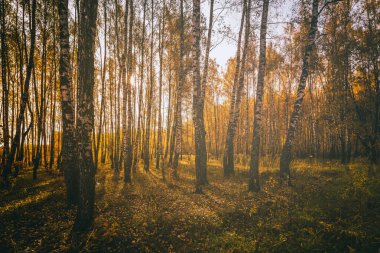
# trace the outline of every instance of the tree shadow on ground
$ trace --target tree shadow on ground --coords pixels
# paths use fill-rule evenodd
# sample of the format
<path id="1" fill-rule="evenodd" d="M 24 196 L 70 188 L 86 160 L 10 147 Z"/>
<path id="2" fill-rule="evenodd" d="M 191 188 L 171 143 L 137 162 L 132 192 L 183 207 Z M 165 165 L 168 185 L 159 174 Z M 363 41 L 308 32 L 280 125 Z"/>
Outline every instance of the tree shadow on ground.
<path id="1" fill-rule="evenodd" d="M 262 191 L 258 193 L 248 193 L 246 186 L 247 171 L 241 171 L 229 179 L 224 178 L 220 167 L 210 166 L 210 185 L 204 187 L 204 195 L 194 194 L 194 184 L 192 168 L 183 165 L 179 180 L 163 182 L 157 171 L 146 173 L 140 168 L 133 178 L 133 183 L 125 185 L 122 180 L 113 181 L 113 172 L 107 167 L 100 170 L 97 176 L 96 217 L 93 228 L 90 232 L 78 239 L 76 251 L 87 252 L 213 252 L 309 252 L 315 250 L 329 252 L 344 252 L 354 249 L 364 252 L 376 252 L 380 245 L 379 239 L 380 215 L 380 179 L 376 178 L 371 180 L 366 177 L 365 168 L 357 167 L 351 169 L 347 172 L 344 168 L 317 168 L 297 169 L 293 171 L 293 188 L 281 185 L 276 171 L 266 171 L 261 174 Z M 30 251 L 47 252 L 57 252 L 74 251 L 70 234 L 75 215 L 75 209 L 66 209 L 63 179 L 41 175 L 41 180 L 35 183 L 28 180 L 10 195 L 5 197 L 3 207 L 15 200 L 24 201 L 32 196 L 32 200 L 8 211 L 3 211 L 0 207 L 1 245 L 0 252 Z"/>

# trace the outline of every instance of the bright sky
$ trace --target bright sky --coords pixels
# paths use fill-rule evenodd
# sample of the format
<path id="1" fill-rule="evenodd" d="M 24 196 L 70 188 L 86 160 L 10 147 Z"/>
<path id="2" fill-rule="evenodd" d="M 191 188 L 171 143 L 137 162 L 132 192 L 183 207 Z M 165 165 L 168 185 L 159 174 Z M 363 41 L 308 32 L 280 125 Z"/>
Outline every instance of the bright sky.
<path id="1" fill-rule="evenodd" d="M 235 38 L 237 38 L 237 34 L 239 29 L 241 16 L 241 8 L 234 11 L 230 9 L 226 10 L 222 13 L 214 26 L 213 41 L 214 43 L 220 41 L 220 36 L 216 32 L 221 21 L 231 29 Z M 215 59 L 220 66 L 225 70 L 228 59 L 232 57 L 236 54 L 236 40 L 226 38 L 210 52 L 210 56 Z M 272 0 L 269 7 L 269 13 L 268 22 L 270 23 L 290 21 L 291 17 L 291 11 L 294 6 L 294 0 L 285 0 L 280 3 L 277 2 L 272 4 Z M 271 37 L 277 36 L 281 37 L 283 30 L 284 24 L 269 24 L 267 37 L 269 42 Z M 255 37 L 259 36 L 258 35 L 261 18 L 261 8 L 259 8 L 259 15 L 253 17 L 251 22 L 254 27 Z M 209 16 L 209 1 L 205 1 L 202 5 L 202 10 L 207 19 Z M 220 12 L 221 3 L 226 2 L 216 0 L 214 8 L 215 9 L 214 16 L 217 16 Z"/>

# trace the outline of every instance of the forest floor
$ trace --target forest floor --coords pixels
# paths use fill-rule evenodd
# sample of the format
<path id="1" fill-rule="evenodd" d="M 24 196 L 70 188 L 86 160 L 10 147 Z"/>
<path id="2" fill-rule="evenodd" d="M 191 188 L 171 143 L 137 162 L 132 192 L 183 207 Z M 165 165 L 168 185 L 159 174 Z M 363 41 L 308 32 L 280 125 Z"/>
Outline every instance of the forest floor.
<path id="1" fill-rule="evenodd" d="M 96 217 L 93 229 L 82 237 L 72 236 L 71 232 L 76 210 L 66 208 L 63 177 L 48 175 L 41 168 L 38 181 L 33 181 L 30 169 L 25 169 L 17 179 L 11 191 L 1 192 L 0 213 L 0 252 L 63 252 L 72 251 L 91 252 L 377 252 L 380 248 L 380 177 L 368 179 L 366 165 L 356 164 L 345 167 L 332 163 L 320 163 L 311 165 L 305 162 L 293 163 L 293 187 L 282 186 L 278 182 L 277 169 L 264 169 L 261 175 L 262 192 L 252 194 L 247 192 L 247 170 L 239 166 L 234 178 L 224 179 L 220 162 L 210 161 L 208 169 L 209 185 L 204 188 L 204 194 L 194 194 L 194 161 L 185 161 L 181 162 L 180 178 L 177 182 L 169 177 L 165 183 L 161 178 L 161 172 L 152 168 L 148 174 L 140 168 L 133 176 L 133 183 L 125 186 L 122 179 L 115 181 L 109 164 L 104 165 L 97 173 Z"/>

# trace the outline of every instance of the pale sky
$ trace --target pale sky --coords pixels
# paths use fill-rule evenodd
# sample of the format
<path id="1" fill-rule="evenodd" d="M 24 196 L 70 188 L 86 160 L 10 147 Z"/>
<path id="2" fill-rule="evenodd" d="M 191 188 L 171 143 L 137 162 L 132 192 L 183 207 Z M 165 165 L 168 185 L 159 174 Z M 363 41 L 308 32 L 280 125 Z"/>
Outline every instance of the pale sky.
<path id="1" fill-rule="evenodd" d="M 234 11 L 228 9 L 223 12 L 218 21 L 214 24 L 213 41 L 214 43 L 220 41 L 220 35 L 217 34 L 218 26 L 221 21 L 230 28 L 233 35 L 236 39 L 239 28 L 241 16 L 241 9 Z M 215 59 L 220 66 L 225 70 L 228 59 L 232 57 L 236 54 L 236 41 L 226 38 L 210 52 L 210 56 Z M 268 22 L 270 23 L 290 21 L 291 17 L 291 11 L 294 4 L 294 0 L 285 0 L 280 3 L 276 2 L 269 6 L 269 11 Z M 284 24 L 268 24 L 268 34 L 267 36 L 268 42 L 275 36 L 280 37 L 282 36 Z M 261 20 L 261 8 L 259 8 L 259 16 L 253 16 L 251 23 L 254 28 L 255 37 L 257 37 L 259 32 L 258 28 Z M 202 11 L 207 18 L 209 17 L 209 1 L 205 1 L 202 5 Z M 214 16 L 221 12 L 216 8 L 220 8 L 220 2 L 225 2 L 216 0 Z"/>

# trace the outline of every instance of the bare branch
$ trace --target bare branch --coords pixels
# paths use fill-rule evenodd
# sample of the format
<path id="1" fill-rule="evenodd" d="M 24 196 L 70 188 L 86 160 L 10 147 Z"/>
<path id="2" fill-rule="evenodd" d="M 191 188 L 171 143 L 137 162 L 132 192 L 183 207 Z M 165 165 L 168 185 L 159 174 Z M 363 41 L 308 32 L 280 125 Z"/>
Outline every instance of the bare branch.
<path id="1" fill-rule="evenodd" d="M 335 3 L 343 1 L 344 0 L 328 0 L 330 1 L 325 1 L 325 2 L 321 9 L 319 10 L 318 15 L 319 16 L 321 14 L 325 7 L 333 3 Z"/>

